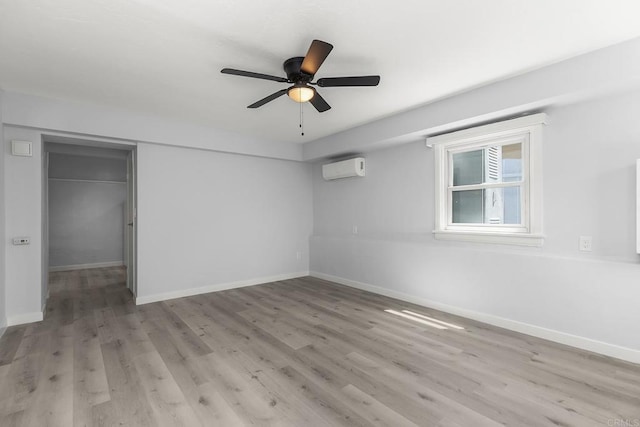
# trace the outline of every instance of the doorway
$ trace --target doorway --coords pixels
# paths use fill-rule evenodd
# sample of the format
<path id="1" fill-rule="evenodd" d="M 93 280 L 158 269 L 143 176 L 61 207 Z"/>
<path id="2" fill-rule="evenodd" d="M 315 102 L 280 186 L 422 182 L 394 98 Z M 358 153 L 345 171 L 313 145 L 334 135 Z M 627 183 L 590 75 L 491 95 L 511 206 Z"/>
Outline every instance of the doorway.
<path id="1" fill-rule="evenodd" d="M 135 298 L 137 292 L 136 255 L 137 214 L 136 209 L 136 143 L 116 143 L 100 140 L 88 140 L 57 136 L 43 136 L 43 296 L 47 298 L 49 291 L 49 273 L 66 272 L 65 278 L 73 271 L 85 272 L 89 269 L 123 268 L 126 286 Z"/>

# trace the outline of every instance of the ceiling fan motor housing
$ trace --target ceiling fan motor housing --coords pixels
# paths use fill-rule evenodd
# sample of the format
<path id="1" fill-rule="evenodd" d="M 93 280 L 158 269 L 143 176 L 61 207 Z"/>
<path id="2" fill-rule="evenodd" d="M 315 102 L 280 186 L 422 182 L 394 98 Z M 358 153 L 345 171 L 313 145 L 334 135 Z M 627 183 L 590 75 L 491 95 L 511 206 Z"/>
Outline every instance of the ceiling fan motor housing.
<path id="1" fill-rule="evenodd" d="M 287 59 L 283 64 L 283 67 L 289 81 L 293 83 L 307 83 L 311 81 L 314 76 L 306 74 L 301 71 L 301 67 L 304 57 L 295 57 Z"/>

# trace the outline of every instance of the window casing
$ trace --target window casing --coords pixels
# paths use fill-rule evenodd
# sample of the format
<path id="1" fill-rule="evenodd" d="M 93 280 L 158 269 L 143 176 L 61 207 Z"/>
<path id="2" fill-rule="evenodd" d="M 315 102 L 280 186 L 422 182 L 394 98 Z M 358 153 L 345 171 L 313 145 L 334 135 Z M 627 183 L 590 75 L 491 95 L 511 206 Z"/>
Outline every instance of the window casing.
<path id="1" fill-rule="evenodd" d="M 542 227 L 541 144 L 542 126 L 546 121 L 546 114 L 537 114 L 428 138 L 427 145 L 434 147 L 436 178 L 436 221 L 434 233 L 436 238 L 441 239 L 538 246 L 543 244 Z"/>

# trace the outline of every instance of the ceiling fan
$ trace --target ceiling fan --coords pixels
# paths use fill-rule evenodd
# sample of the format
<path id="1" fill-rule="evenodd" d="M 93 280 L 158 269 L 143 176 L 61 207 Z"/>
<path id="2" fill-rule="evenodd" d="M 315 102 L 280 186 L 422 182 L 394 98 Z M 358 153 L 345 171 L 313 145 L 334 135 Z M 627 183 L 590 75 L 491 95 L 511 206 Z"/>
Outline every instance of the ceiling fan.
<path id="1" fill-rule="evenodd" d="M 314 76 L 333 48 L 331 44 L 314 39 L 305 57 L 293 57 L 288 59 L 282 64 L 287 78 L 228 68 L 221 69 L 222 73 L 292 84 L 292 86 L 278 91 L 248 106 L 247 108 L 257 108 L 286 94 L 293 100 L 300 103 L 309 101 L 318 112 L 324 112 L 330 109 L 330 106 L 312 85 L 322 87 L 372 86 L 377 86 L 380 80 L 380 76 L 374 75 L 368 76 L 338 77 L 322 78 L 312 83 Z"/>

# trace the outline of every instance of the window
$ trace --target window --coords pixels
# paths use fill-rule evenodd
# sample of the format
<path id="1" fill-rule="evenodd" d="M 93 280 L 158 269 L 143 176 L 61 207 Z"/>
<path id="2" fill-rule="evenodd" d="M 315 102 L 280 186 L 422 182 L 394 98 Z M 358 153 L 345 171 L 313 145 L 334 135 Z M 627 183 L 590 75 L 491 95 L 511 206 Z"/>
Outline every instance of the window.
<path id="1" fill-rule="evenodd" d="M 543 242 L 542 230 L 540 158 L 542 125 L 546 122 L 546 114 L 536 114 L 515 119 L 428 138 L 427 145 L 434 147 L 436 176 L 436 212 L 435 237 L 439 239 L 459 240 L 534 246 L 541 246 Z"/>

